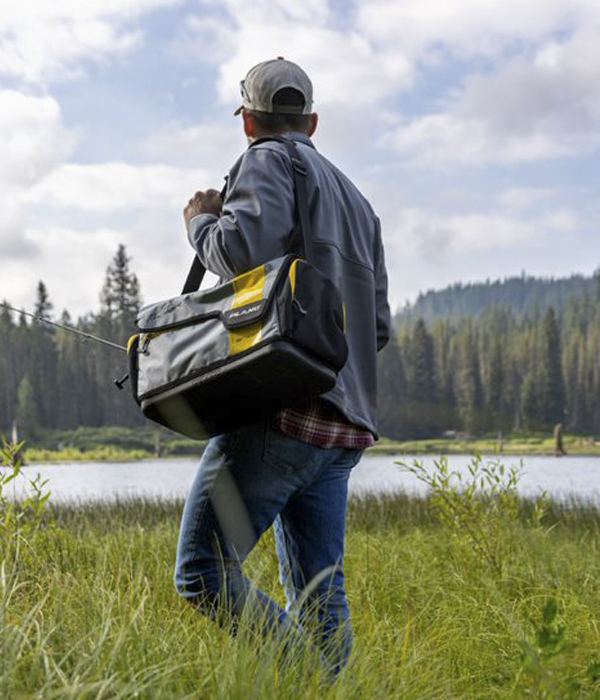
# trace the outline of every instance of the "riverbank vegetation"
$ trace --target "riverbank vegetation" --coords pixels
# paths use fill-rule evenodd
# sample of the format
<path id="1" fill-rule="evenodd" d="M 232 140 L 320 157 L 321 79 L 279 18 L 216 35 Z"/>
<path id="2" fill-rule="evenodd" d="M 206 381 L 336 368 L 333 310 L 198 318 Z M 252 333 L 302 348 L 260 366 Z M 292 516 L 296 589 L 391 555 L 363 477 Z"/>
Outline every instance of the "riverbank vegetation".
<path id="1" fill-rule="evenodd" d="M 131 428 L 113 427 L 81 427 L 74 430 L 50 430 L 38 431 L 35 438 L 27 443 L 23 456 L 26 463 L 53 462 L 100 461 L 122 462 L 161 458 L 196 457 L 202 452 L 205 443 L 185 438 L 166 429 L 146 427 Z"/>
<path id="2" fill-rule="evenodd" d="M 71 431 L 40 431 L 35 440 L 29 442 L 23 454 L 26 463 L 71 462 L 129 462 L 148 459 L 167 458 L 196 458 L 201 454 L 205 443 L 184 438 L 164 429 L 144 427 L 136 428 L 104 427 L 100 428 L 81 428 Z M 490 435 L 477 438 L 459 434 L 452 437 L 402 441 L 383 438 L 370 450 L 368 454 L 403 455 L 477 454 L 517 456 L 538 455 L 554 455 L 556 450 L 556 439 L 549 433 L 534 434 Z M 562 440 L 567 455 L 600 456 L 600 442 L 591 437 L 566 434 Z"/>
<path id="3" fill-rule="evenodd" d="M 548 434 L 519 434 L 503 436 L 485 436 L 477 438 L 459 435 L 451 438 L 438 438 L 398 441 L 384 438 L 368 451 L 372 454 L 409 455 L 442 455 L 449 454 L 526 456 L 530 455 L 549 456 L 556 454 L 556 438 Z M 600 456 L 600 441 L 588 436 L 568 435 L 563 438 L 564 453 L 573 456 Z"/>
<path id="4" fill-rule="evenodd" d="M 516 495 L 517 472 L 473 461 L 471 479 L 460 486 L 442 459 L 433 473 L 405 466 L 431 487 L 427 499 L 400 494 L 355 499 L 350 503 L 346 571 L 357 644 L 349 668 L 331 684 L 310 654 L 282 658 L 273 643 L 259 639 L 245 620 L 235 635 L 196 614 L 179 599 L 172 586 L 172 569 L 182 503 L 142 500 L 72 505 L 47 503 L 42 483 L 27 502 L 17 505 L 2 497 L 2 487 L 14 471 L 0 468 L 0 697 L 10 700 L 35 697 L 71 700 L 123 698 L 246 700 L 250 698 L 451 700 L 534 699 L 587 700 L 600 697 L 600 556 L 600 513 L 594 505 L 524 501 Z M 250 558 L 247 571 L 262 588 L 282 602 L 271 534 L 266 535 Z"/>

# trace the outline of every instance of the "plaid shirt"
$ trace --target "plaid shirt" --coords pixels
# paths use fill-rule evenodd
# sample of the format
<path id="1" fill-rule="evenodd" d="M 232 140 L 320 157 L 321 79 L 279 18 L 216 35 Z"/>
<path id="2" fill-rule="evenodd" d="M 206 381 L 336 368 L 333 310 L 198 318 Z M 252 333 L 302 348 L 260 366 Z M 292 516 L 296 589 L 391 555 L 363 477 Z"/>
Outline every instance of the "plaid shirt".
<path id="1" fill-rule="evenodd" d="M 339 447 L 363 450 L 375 444 L 375 440 L 372 432 L 348 422 L 334 406 L 322 401 L 316 400 L 303 407 L 280 409 L 276 415 L 276 426 L 283 433 L 298 440 L 323 448 L 330 448 Z"/>

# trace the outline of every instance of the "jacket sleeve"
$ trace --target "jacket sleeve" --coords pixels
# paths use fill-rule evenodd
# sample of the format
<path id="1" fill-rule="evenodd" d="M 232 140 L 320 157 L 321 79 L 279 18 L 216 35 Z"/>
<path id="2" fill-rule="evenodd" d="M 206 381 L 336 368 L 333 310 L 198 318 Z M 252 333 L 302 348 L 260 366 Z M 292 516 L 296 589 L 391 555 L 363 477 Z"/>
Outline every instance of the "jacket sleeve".
<path id="1" fill-rule="evenodd" d="M 391 333 L 391 315 L 388 300 L 388 279 L 385 265 L 384 252 L 379 219 L 377 219 L 377 228 L 374 260 L 375 264 L 375 291 L 376 313 L 377 347 L 378 351 L 382 349 L 389 341 Z"/>
<path id="2" fill-rule="evenodd" d="M 220 216 L 204 214 L 192 218 L 188 227 L 188 238 L 205 268 L 222 277 L 228 278 L 246 271 L 269 260 L 286 254 L 295 225 L 295 200 L 291 165 L 284 156 L 271 147 L 260 145 L 245 152 L 230 173 L 222 212 Z"/>

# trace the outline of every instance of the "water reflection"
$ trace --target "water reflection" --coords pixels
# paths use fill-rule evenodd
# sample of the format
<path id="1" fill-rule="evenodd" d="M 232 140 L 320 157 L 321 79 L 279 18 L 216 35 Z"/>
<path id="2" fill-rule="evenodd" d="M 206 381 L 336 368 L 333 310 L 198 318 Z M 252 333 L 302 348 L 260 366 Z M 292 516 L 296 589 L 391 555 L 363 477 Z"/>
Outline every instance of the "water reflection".
<path id="1" fill-rule="evenodd" d="M 22 495 L 27 488 L 27 484 L 38 472 L 48 483 L 53 501 L 68 500 L 103 500 L 141 496 L 172 498 L 185 498 L 198 462 L 190 460 L 160 460 L 129 463 L 83 463 L 40 465 L 31 465 L 24 468 L 21 476 L 16 482 L 16 492 Z M 600 502 L 600 457 L 568 457 L 562 458 L 530 456 L 522 459 L 523 469 L 519 483 L 519 491 L 524 495 L 537 495 L 543 491 L 555 498 L 575 497 Z M 433 466 L 433 457 L 389 456 L 371 456 L 367 455 L 354 470 L 350 482 L 351 493 L 372 492 L 387 492 L 400 489 L 413 493 L 424 493 L 426 489 L 415 477 L 402 471 L 395 463 L 400 460 L 410 464 L 415 458 Z M 451 468 L 466 472 L 471 458 L 465 455 L 455 455 L 448 458 Z M 507 467 L 520 465 L 520 458 L 506 456 L 502 461 Z"/>

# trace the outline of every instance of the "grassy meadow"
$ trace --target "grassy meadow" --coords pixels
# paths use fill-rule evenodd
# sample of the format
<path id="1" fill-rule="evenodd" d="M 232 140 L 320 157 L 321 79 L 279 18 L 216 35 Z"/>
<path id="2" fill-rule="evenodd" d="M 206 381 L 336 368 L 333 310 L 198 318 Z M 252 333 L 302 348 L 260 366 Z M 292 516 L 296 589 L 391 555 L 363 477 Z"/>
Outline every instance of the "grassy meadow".
<path id="1" fill-rule="evenodd" d="M 532 698 L 577 699 L 600 698 L 600 511 L 591 505 L 524 501 L 515 494 L 516 473 L 474 462 L 471 481 L 458 490 L 442 460 L 436 475 L 414 472 L 432 487 L 427 500 L 400 494 L 352 499 L 349 511 L 346 572 L 356 640 L 351 663 L 335 682 L 329 681 L 310 652 L 283 659 L 273 642 L 259 637 L 243 620 L 236 636 L 200 616 L 176 595 L 171 581 L 182 502 L 131 500 L 107 504 L 52 505 L 39 482 L 37 495 L 17 507 L 1 494 L 13 471 L 0 467 L 0 699 L 88 700 L 148 698 L 244 700 L 286 698 L 333 698 L 425 700 Z M 268 532 L 250 558 L 246 568 L 258 585 L 282 602 L 272 537 Z"/>

